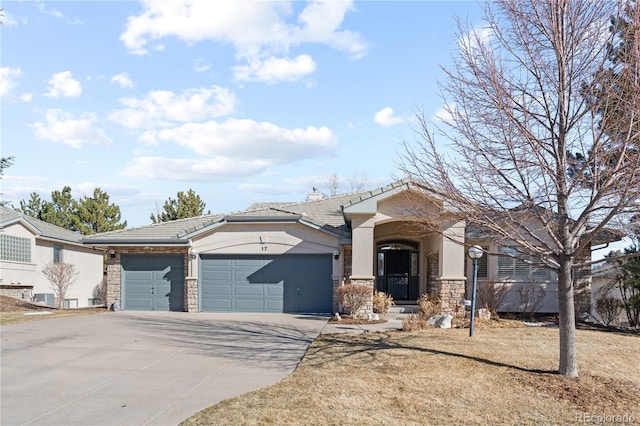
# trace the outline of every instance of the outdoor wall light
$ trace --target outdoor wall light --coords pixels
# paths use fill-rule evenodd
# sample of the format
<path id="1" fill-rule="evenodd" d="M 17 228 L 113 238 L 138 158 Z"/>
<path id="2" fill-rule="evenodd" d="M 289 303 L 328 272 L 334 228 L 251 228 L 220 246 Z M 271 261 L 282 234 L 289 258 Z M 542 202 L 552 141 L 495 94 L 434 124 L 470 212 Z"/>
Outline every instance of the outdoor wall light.
<path id="1" fill-rule="evenodd" d="M 334 250 L 333 252 L 333 256 L 335 260 L 338 260 L 340 255 L 340 251 L 338 250 Z"/>
<path id="2" fill-rule="evenodd" d="M 110 249 L 109 252 L 110 258 L 115 258 L 116 252 L 114 249 Z"/>
<path id="3" fill-rule="evenodd" d="M 194 260 L 197 258 L 197 253 L 198 255 L 197 251 L 194 250 L 190 252 L 190 257 L 193 261 Z"/>
<path id="4" fill-rule="evenodd" d="M 472 287 L 471 302 L 470 330 L 470 337 L 473 337 L 474 327 L 474 321 L 476 301 L 477 274 L 478 266 L 478 261 L 483 255 L 483 249 L 479 246 L 475 245 L 470 247 L 468 251 L 468 255 L 473 261 Z"/>

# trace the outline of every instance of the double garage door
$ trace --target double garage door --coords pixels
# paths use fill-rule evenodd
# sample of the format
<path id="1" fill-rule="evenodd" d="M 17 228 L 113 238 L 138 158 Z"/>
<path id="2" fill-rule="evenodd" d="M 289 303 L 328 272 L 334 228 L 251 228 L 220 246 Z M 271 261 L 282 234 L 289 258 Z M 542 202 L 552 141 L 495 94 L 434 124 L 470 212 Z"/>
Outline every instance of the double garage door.
<path id="1" fill-rule="evenodd" d="M 311 255 L 300 255 L 258 256 L 253 255 L 237 256 L 202 255 L 200 261 L 200 310 L 210 312 L 243 312 L 328 313 L 332 311 L 332 260 L 330 255 Z"/>
<path id="2" fill-rule="evenodd" d="M 200 261 L 199 298 L 201 311 L 212 312 L 249 312 L 330 313 L 332 309 L 332 255 L 291 255 L 269 256 L 241 255 L 225 256 L 202 255 Z M 184 255 L 121 255 L 122 308 L 128 310 L 184 311 Z"/>

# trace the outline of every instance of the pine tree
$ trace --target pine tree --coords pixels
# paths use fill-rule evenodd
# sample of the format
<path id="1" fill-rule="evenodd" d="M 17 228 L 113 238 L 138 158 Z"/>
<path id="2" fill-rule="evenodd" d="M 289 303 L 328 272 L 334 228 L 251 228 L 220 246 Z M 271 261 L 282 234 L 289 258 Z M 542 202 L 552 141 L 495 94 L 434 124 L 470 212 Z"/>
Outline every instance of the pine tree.
<path id="1" fill-rule="evenodd" d="M 119 206 L 109 203 L 109 195 L 99 188 L 95 188 L 92 197 L 85 196 L 78 201 L 77 206 L 78 227 L 81 233 L 87 235 L 126 228 L 127 222 L 120 222 L 121 214 Z"/>
<path id="2" fill-rule="evenodd" d="M 190 188 L 186 195 L 183 191 L 177 192 L 177 199 L 170 198 L 164 203 L 163 207 L 164 211 L 158 211 L 156 215 L 152 214 L 149 216 L 153 223 L 166 222 L 173 220 L 199 216 L 204 214 L 206 205 L 196 193 Z M 210 214 L 209 210 L 206 214 Z"/>

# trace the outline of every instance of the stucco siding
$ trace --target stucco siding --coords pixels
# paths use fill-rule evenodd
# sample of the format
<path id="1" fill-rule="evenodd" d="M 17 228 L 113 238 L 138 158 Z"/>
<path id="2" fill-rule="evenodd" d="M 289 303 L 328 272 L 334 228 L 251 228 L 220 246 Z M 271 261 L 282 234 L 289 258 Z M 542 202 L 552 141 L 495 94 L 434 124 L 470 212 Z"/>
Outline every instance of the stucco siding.
<path id="1" fill-rule="evenodd" d="M 35 256 L 38 269 L 34 286 L 34 293 L 53 293 L 50 283 L 42 272 L 45 265 L 53 260 L 53 248 L 54 244 L 58 245 L 62 247 L 62 261 L 66 263 L 73 264 L 78 273 L 74 284 L 70 287 L 67 295 L 67 299 L 77 299 L 77 307 L 85 307 L 89 306 L 89 299 L 93 297 L 95 286 L 101 286 L 103 275 L 103 252 L 87 248 L 61 243 L 55 243 L 48 241 L 37 241 L 35 249 Z"/>
<path id="2" fill-rule="evenodd" d="M 277 255 L 286 254 L 332 254 L 340 249 L 338 238 L 324 232 L 297 223 L 269 224 L 244 224 L 229 224 L 217 229 L 212 233 L 194 238 L 191 249 L 199 254 Z M 333 259 L 333 275 L 337 280 L 341 275 L 340 259 Z M 198 268 L 195 260 L 190 275 L 197 276 Z"/>

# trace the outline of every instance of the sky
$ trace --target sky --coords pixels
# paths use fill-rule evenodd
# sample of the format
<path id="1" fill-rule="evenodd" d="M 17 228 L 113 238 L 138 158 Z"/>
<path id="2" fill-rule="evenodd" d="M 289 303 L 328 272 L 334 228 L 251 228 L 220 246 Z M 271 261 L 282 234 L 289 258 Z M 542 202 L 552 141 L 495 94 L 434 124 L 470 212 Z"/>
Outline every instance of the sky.
<path id="1" fill-rule="evenodd" d="M 92 194 L 94 187 L 102 188 L 119 207 L 129 227 L 151 224 L 149 216 L 180 191 L 195 190 L 213 214 L 244 210 L 256 201 L 303 201 L 314 187 L 327 193 L 329 176 L 338 175 L 341 193 L 351 190 L 351 180 L 365 181 L 367 189 L 383 186 L 400 177 L 397 165 L 401 140 L 414 138 L 413 116 L 419 109 L 434 117 L 443 110 L 438 85 L 456 47 L 455 17 L 480 23 L 480 6 L 474 1 L 364 1 L 360 2 L 210 1 L 85 1 L 2 1 L 5 16 L 0 35 L 1 154 L 16 157 L 1 182 L 2 198 L 16 207 L 34 191 L 49 200 L 51 192 L 69 185 L 75 198 Z"/>

